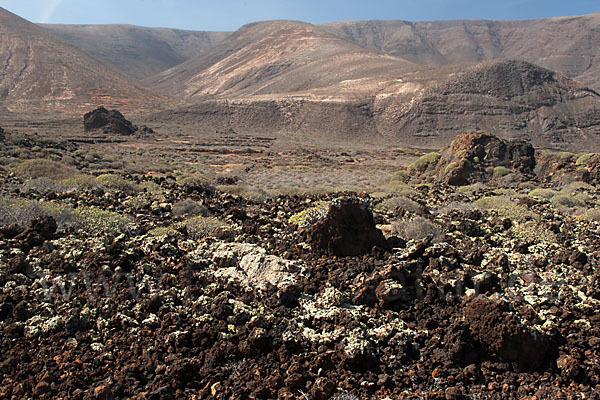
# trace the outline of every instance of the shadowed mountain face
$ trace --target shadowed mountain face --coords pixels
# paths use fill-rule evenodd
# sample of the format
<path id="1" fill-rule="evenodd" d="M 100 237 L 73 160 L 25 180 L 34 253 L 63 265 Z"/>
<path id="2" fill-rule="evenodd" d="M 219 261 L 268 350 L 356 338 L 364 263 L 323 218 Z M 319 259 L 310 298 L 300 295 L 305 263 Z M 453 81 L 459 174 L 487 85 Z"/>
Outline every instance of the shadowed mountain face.
<path id="1" fill-rule="evenodd" d="M 0 63 L 3 72 L 0 76 L 0 99 L 4 107 L 11 111 L 18 112 L 45 111 L 71 113 L 78 113 L 89 110 L 92 105 L 101 104 L 126 110 L 139 111 L 156 109 L 162 97 L 132 82 L 127 78 L 108 68 L 39 27 L 5 10 L 0 8 Z"/>
<path id="2" fill-rule="evenodd" d="M 204 54 L 216 44 L 222 41 L 230 33 L 226 32 L 213 32 L 191 31 L 163 28 L 150 28 L 127 25 L 55 25 L 45 24 L 41 26 L 108 66 L 139 80 L 146 78 L 182 63 L 187 60 L 196 58 Z"/>
<path id="3" fill-rule="evenodd" d="M 579 81 L 600 91 L 600 13 L 581 16 L 514 21 L 466 20 L 423 22 L 389 21 L 361 21 L 326 24 L 321 26 L 325 30 L 358 43 L 366 47 L 385 52 L 424 65 L 440 65 L 498 59 L 516 59 L 530 62 L 543 67 L 554 70 Z"/>

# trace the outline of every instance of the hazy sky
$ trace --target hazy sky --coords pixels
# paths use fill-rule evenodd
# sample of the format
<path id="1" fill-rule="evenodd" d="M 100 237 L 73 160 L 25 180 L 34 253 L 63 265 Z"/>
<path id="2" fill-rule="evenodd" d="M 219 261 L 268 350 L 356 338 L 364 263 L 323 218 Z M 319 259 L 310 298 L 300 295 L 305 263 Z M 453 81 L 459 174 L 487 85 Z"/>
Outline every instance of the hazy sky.
<path id="1" fill-rule="evenodd" d="M 249 22 L 273 19 L 291 19 L 314 23 L 350 20 L 379 19 L 400 19 L 413 21 L 470 18 L 501 19 L 522 19 L 585 14 L 600 11 L 600 0 L 594 0 L 446 0 L 253 0 L 67 0 L 0 0 L 0 6 L 33 22 L 80 24 L 107 24 L 124 23 L 144 26 L 177 28 L 195 30 L 234 30 Z"/>

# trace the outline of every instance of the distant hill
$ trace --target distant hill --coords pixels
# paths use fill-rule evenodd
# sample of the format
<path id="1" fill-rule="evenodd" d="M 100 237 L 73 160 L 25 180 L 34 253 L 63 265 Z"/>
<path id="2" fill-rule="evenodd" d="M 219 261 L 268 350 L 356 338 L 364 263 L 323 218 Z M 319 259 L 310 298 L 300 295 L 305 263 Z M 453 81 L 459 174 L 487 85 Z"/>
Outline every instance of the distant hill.
<path id="1" fill-rule="evenodd" d="M 589 15 L 514 21 L 470 20 L 437 21 L 429 22 L 387 21 L 357 21 L 333 23 L 321 25 L 323 29 L 369 48 L 403 58 L 422 65 L 441 65 L 499 59 L 516 59 L 530 62 L 540 66 L 560 72 L 595 89 L 600 91 L 600 12 Z"/>
<path id="2" fill-rule="evenodd" d="M 106 65 L 139 80 L 146 78 L 182 63 L 187 60 L 197 58 L 228 36 L 230 32 L 191 31 L 165 28 L 150 28 L 127 25 L 65 25 L 43 24 L 42 27 L 49 30 L 69 43 Z"/>
<path id="3" fill-rule="evenodd" d="M 123 110 L 148 111 L 157 109 L 166 98 L 155 94 L 115 71 L 110 69 L 42 28 L 0 8 L 0 63 L 3 67 L 0 76 L 0 103 L 10 111 L 17 112 L 47 111 L 51 112 L 78 113 L 92 109 L 99 105 L 110 107 L 118 107 Z"/>
<path id="4" fill-rule="evenodd" d="M 224 97 L 234 96 L 289 94 L 308 91 L 362 78 L 396 73 L 415 68 L 413 64 L 404 60 L 362 47 L 353 42 L 328 33 L 313 25 L 294 21 L 268 21 L 246 25 L 198 58 L 186 62 L 144 81 L 151 87 L 169 95 L 182 95 L 190 100 L 210 96 Z"/>

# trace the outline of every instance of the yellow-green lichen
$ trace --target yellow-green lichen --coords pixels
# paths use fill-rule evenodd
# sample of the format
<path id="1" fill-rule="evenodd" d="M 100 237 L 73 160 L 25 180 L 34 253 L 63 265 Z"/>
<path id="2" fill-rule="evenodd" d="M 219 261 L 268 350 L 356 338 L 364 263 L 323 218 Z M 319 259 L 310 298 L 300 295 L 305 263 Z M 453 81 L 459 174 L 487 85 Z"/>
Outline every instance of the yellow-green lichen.
<path id="1" fill-rule="evenodd" d="M 302 227 L 310 225 L 314 223 L 325 216 L 329 209 L 331 203 L 324 201 L 317 201 L 315 205 L 296 214 L 290 217 L 289 222 L 296 225 Z"/>

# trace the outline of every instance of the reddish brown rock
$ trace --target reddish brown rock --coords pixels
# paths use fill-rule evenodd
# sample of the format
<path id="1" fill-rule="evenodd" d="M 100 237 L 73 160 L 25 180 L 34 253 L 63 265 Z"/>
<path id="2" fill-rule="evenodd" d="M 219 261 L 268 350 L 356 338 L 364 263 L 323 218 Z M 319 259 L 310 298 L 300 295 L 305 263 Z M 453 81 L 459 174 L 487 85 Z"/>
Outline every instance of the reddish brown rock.
<path id="1" fill-rule="evenodd" d="M 324 217 L 308 228 L 308 237 L 314 248 L 324 251 L 336 256 L 354 256 L 370 252 L 374 246 L 385 246 L 385 239 L 382 232 L 377 228 L 370 210 L 361 200 L 347 199 L 341 199 L 333 202 Z"/>
<path id="2" fill-rule="evenodd" d="M 138 129 L 117 110 L 110 110 L 110 111 L 103 107 L 98 108 L 85 114 L 83 118 L 84 122 L 84 127 L 86 132 L 94 132 L 111 133 L 123 135 L 130 135 L 136 132 Z"/>
<path id="3" fill-rule="evenodd" d="M 442 160 L 438 165 L 438 179 L 448 184 L 458 186 L 476 182 L 484 182 L 499 175 L 497 167 L 505 168 L 509 172 L 517 172 L 523 174 L 532 174 L 535 166 L 535 150 L 531 144 L 520 140 L 510 141 L 505 141 L 491 135 L 478 131 L 458 135 L 447 149 L 442 152 Z"/>
<path id="4" fill-rule="evenodd" d="M 521 369 L 530 369 L 539 367 L 546 357 L 550 342 L 548 337 L 521 324 L 514 315 L 509 312 L 506 304 L 494 301 L 481 297 L 477 297 L 468 304 L 465 309 L 465 319 L 472 335 L 489 353 L 494 354 L 506 361 L 514 363 Z"/>

